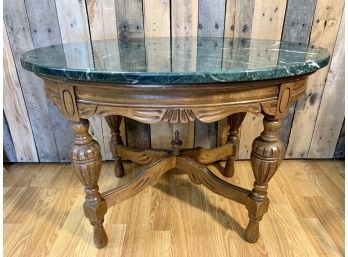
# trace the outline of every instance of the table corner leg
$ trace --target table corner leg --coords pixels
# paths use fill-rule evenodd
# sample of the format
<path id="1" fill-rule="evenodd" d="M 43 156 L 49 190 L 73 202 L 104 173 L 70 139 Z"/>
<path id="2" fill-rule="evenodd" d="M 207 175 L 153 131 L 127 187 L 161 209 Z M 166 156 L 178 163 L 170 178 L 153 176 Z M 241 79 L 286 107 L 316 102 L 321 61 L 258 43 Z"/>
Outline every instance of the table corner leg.
<path id="1" fill-rule="evenodd" d="M 279 167 L 284 155 L 284 147 L 279 137 L 279 129 L 281 125 L 280 120 L 275 118 L 276 117 L 266 115 L 263 120 L 264 130 L 259 137 L 255 139 L 252 146 L 251 161 L 253 171 L 255 179 L 254 187 L 246 203 L 246 206 L 248 210 L 250 220 L 245 232 L 245 240 L 251 243 L 255 243 L 259 237 L 259 223 L 266 212 L 268 211 L 269 201 L 267 194 L 268 183 Z"/>
<path id="2" fill-rule="evenodd" d="M 94 229 L 94 242 L 96 247 L 99 248 L 106 246 L 107 242 L 107 236 L 103 226 L 104 216 L 107 210 L 106 201 L 101 196 L 98 185 L 98 181 L 102 164 L 102 160 L 100 152 L 100 146 L 91 136 L 88 132 L 89 125 L 89 121 L 85 119 L 79 119 L 81 120 L 71 122 L 71 126 L 74 132 L 74 142 L 70 153 L 72 168 L 79 179 L 85 187 L 85 198 L 84 209 L 85 215 L 90 221 Z"/>

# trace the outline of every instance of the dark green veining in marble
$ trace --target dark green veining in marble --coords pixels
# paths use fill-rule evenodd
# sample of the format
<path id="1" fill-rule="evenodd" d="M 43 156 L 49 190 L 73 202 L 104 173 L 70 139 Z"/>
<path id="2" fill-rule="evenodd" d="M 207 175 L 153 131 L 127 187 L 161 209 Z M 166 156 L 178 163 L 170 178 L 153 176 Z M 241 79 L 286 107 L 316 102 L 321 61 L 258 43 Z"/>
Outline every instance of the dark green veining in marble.
<path id="1" fill-rule="evenodd" d="M 330 58 L 329 53 L 324 49 L 301 44 L 266 40 L 221 38 L 148 38 L 144 39 L 126 39 L 72 43 L 57 45 L 34 49 L 23 54 L 21 58 L 22 67 L 40 75 L 51 76 L 71 80 L 115 83 L 165 85 L 176 84 L 252 81 L 281 78 L 311 73 L 327 65 Z"/>

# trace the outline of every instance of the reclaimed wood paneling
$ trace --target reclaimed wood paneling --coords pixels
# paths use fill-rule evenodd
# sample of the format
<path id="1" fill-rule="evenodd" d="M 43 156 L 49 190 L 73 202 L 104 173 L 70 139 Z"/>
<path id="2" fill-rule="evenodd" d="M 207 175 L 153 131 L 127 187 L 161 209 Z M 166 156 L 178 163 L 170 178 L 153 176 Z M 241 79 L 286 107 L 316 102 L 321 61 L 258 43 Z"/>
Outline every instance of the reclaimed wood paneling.
<path id="1" fill-rule="evenodd" d="M 343 123 L 340 134 L 338 139 L 337 144 L 335 149 L 334 158 L 345 158 L 345 121 L 343 121 Z"/>
<path id="2" fill-rule="evenodd" d="M 226 5 L 226 9 L 225 28 L 224 37 L 239 38 L 247 38 L 251 37 L 252 25 L 255 0 L 227 0 Z M 241 41 L 231 41 L 226 39 L 224 43 L 224 48 L 223 57 L 225 66 L 223 68 L 233 68 L 233 61 L 237 62 L 242 60 L 237 60 L 234 53 L 239 46 L 238 43 Z M 217 143 L 219 146 L 225 144 L 227 139 L 228 133 L 229 128 L 227 122 L 227 118 L 226 118 L 218 122 L 218 128 Z M 238 56 L 238 58 L 244 58 L 246 64 L 248 62 L 249 56 Z M 230 62 L 226 62 L 227 59 Z"/>
<path id="3" fill-rule="evenodd" d="M 299 101 L 296 106 L 295 113 L 286 154 L 286 158 L 307 158 L 314 131 L 316 121 L 318 117 L 318 112 L 324 90 L 326 78 L 329 70 L 329 65 L 314 74 L 308 78 L 307 86 L 306 97 Z M 331 1 L 327 0 L 318 0 L 315 11 L 311 33 L 310 42 L 316 46 L 327 48 L 331 54 L 334 48 L 339 27 L 343 11 L 344 1 L 340 0 Z"/>
<path id="4" fill-rule="evenodd" d="M 285 0 L 268 0 L 270 1 L 255 0 L 254 12 L 253 17 L 251 37 L 254 38 L 270 39 L 275 40 L 280 40 L 281 37 L 287 1 Z M 258 116 L 248 113 L 242 125 L 241 132 L 241 136 L 239 156 L 240 159 L 250 159 L 251 146 L 254 139 L 259 136 L 263 129 L 262 116 Z M 266 56 L 275 54 L 264 49 L 258 49 L 250 53 L 249 60 L 255 59 L 260 55 Z M 276 63 L 270 63 L 267 65 L 276 65 Z M 274 56 L 272 60 L 277 59 Z"/>
<path id="5" fill-rule="evenodd" d="M 14 61 L 8 37 L 5 28 L 3 34 L 3 41 L 4 45 L 3 54 L 3 63 L 4 87 L 3 91 L 4 95 L 4 112 L 8 118 L 6 123 L 7 123 L 12 135 L 12 140 L 18 162 L 38 162 L 38 157 L 34 139 L 25 104 Z"/>
<path id="6" fill-rule="evenodd" d="M 198 21 L 198 0 L 178 0 L 176 1 L 171 1 L 171 33 L 172 37 L 197 37 Z"/>
<path id="7" fill-rule="evenodd" d="M 120 64 L 115 62 L 109 63 L 105 63 L 106 61 L 101 61 L 103 56 L 113 54 L 118 51 L 118 43 L 112 44 L 103 45 L 99 44 L 93 44 L 93 40 L 101 40 L 116 39 L 117 37 L 116 14 L 115 5 L 113 0 L 87 0 L 86 2 L 89 26 L 92 43 L 92 48 L 94 59 L 94 64 L 96 69 L 110 69 L 113 64 L 115 69 L 120 68 Z M 105 118 L 101 118 L 101 123 L 102 135 L 104 143 L 104 160 L 109 160 L 113 159 L 112 153 L 110 147 L 111 134 L 111 130 Z M 126 142 L 125 129 L 125 124 L 123 120 L 120 127 L 122 139 Z"/>
<path id="8" fill-rule="evenodd" d="M 342 18 L 341 23 L 328 74 L 316 122 L 308 154 L 308 158 L 332 158 L 334 155 L 337 139 L 339 137 L 341 128 L 340 127 L 344 119 L 344 105 L 345 99 L 344 95 L 345 89 L 344 77 L 345 69 L 345 55 L 344 50 L 345 46 L 344 33 L 344 18 Z"/>
<path id="9" fill-rule="evenodd" d="M 15 151 L 11 135 L 7 120 L 5 115 L 3 112 L 3 161 L 6 162 L 17 162 L 16 152 Z"/>
<path id="10" fill-rule="evenodd" d="M 33 41 L 34 47 L 41 47 L 49 45 L 62 43 L 61 38 L 60 31 L 56 9 L 55 2 L 54 0 L 27 0 L 25 3 Z M 49 117 L 52 125 L 55 139 L 59 138 L 56 142 L 59 157 L 60 161 L 69 161 L 69 153 L 72 140 L 72 131 L 68 122 L 61 113 L 51 102 L 47 101 L 49 113 Z"/>
<path id="11" fill-rule="evenodd" d="M 54 136 L 52 125 L 50 121 L 50 115 L 47 104 L 46 98 L 43 87 L 43 81 L 33 74 L 23 69 L 20 63 L 20 57 L 23 52 L 33 49 L 34 46 L 27 14 L 26 8 L 23 1 L 17 0 L 6 0 L 4 3 L 4 20 L 17 71 L 23 94 L 37 150 L 39 161 L 46 162 L 44 161 L 59 162 L 59 156 Z"/>
<path id="12" fill-rule="evenodd" d="M 115 0 L 116 19 L 118 38 L 144 38 L 144 26 L 143 9 L 143 5 L 142 1 L 136 0 Z M 150 146 L 150 125 L 141 123 L 132 119 L 126 118 L 125 120 L 127 135 L 127 144 L 132 147 L 146 148 Z M 133 56 L 139 63 L 139 67 L 143 66 L 145 69 L 146 65 L 146 57 L 143 53 L 141 56 Z M 132 56 L 120 56 L 120 58 L 132 58 Z"/>
<path id="13" fill-rule="evenodd" d="M 288 0 L 286 12 L 283 29 L 282 36 L 282 40 L 287 41 L 308 44 L 312 25 L 314 12 L 316 4 L 316 0 L 308 0 L 304 5 L 302 0 Z M 282 126 L 280 130 L 280 138 L 285 146 L 287 146 L 292 124 L 296 103 L 295 101 L 289 108 L 288 115 L 284 118 L 282 122 Z"/>
<path id="14" fill-rule="evenodd" d="M 223 38 L 224 32 L 225 14 L 226 0 L 222 0 L 214 1 L 214 7 L 212 8 L 210 1 L 206 0 L 200 0 L 199 4 L 198 31 L 198 37 L 216 37 L 215 42 L 209 41 L 211 42 L 203 42 L 203 40 L 198 39 L 198 46 L 204 44 L 204 47 L 211 47 L 215 50 L 214 52 L 217 60 L 222 58 L 223 54 Z M 208 123 L 204 123 L 200 121 L 195 121 L 195 126 L 194 145 L 207 148 L 211 148 L 217 146 L 217 134 L 218 122 Z M 198 48 L 197 55 L 197 70 L 199 70 L 204 66 L 206 62 L 204 59 L 205 53 L 203 48 Z M 216 65 L 221 67 L 221 61 L 218 65 L 218 62 Z M 212 45 L 207 46 L 208 43 Z"/>
<path id="15" fill-rule="evenodd" d="M 36 161 L 68 161 L 71 138 L 71 130 L 68 123 L 54 106 L 45 99 L 42 81 L 34 75 L 22 69 L 19 60 L 21 53 L 32 48 L 52 44 L 103 39 L 119 39 L 116 44 L 106 46 L 90 44 L 85 51 L 94 54 L 94 60 L 87 55 L 83 56 L 79 53 L 73 58 L 61 61 L 78 67 L 86 62 L 98 69 L 109 65 L 116 65 L 115 69 L 122 68 L 120 63 L 114 62 L 109 64 L 98 57 L 117 51 L 122 45 L 122 38 L 143 38 L 129 54 L 120 56 L 120 60 L 125 58 L 138 61 L 138 67 L 151 70 L 160 65 L 168 70 L 179 71 L 183 69 L 200 70 L 204 62 L 204 53 L 193 44 L 176 40 L 175 37 L 185 36 L 198 37 L 197 44 L 207 44 L 198 39 L 203 36 L 220 37 L 209 47 L 216 48 L 217 59 L 223 57 L 224 61 L 222 68 L 231 68 L 236 57 L 233 50 L 237 47 L 236 42 L 226 38 L 248 37 L 272 39 L 279 39 L 301 43 L 312 43 L 329 49 L 333 54 L 331 66 L 311 76 L 308 81 L 307 96 L 291 106 L 288 115 L 283 122 L 281 132 L 281 140 L 288 145 L 286 158 L 327 158 L 342 156 L 342 138 L 345 131 L 341 129 L 344 116 L 341 106 L 343 93 L 342 62 L 344 53 L 342 49 L 343 41 L 337 36 L 344 6 L 344 0 L 310 0 L 306 1 L 294 0 L 220 0 L 216 1 L 198 0 L 127 0 L 38 0 L 14 1 L 4 0 L 4 20 L 16 69 L 18 76 L 17 91 L 13 91 L 21 101 L 27 114 L 28 129 L 25 133 L 32 133 L 31 142 L 26 145 L 36 152 Z M 185 147 L 198 146 L 211 147 L 225 143 L 228 131 L 226 119 L 217 123 L 207 124 L 199 122 L 184 124 L 161 123 L 150 126 L 127 118 L 121 126 L 121 135 L 129 146 L 141 148 L 153 147 L 170 148 L 173 131 L 178 130 Z M 261 118 L 248 114 L 242 126 L 241 142 L 239 158 L 246 159 L 250 156 L 251 142 L 262 130 Z M 176 58 L 151 58 L 152 54 L 144 52 L 147 37 L 172 37 L 164 47 L 171 50 L 172 56 L 190 56 L 187 63 L 179 68 Z M 100 142 L 103 159 L 111 159 L 110 142 L 110 129 L 104 118 L 94 117 L 90 119 L 92 136 Z M 5 111 L 15 150 L 16 148 L 15 131 L 11 127 L 12 121 L 17 120 Z M 259 49 L 242 58 L 247 62 L 259 54 L 271 54 Z M 70 51 L 75 49 L 62 49 L 62 51 Z"/>
<path id="16" fill-rule="evenodd" d="M 56 5 L 59 23 L 61 30 L 61 35 L 63 43 L 86 41 L 90 42 L 90 36 L 88 19 L 87 14 L 87 10 L 86 3 L 83 1 L 75 0 L 71 1 L 65 0 L 56 1 Z M 90 123 L 90 131 L 94 139 L 98 140 L 101 150 L 101 154 L 103 159 L 107 159 L 105 148 L 102 124 L 102 121 L 100 117 L 95 116 L 89 119 Z M 90 43 L 84 51 L 87 55 L 83 55 L 76 52 L 74 55 L 74 58 L 70 59 L 66 58 L 67 65 L 74 67 L 79 67 L 83 68 L 87 62 L 92 68 L 94 64 L 91 58 L 92 54 L 92 47 Z M 77 49 L 72 49 L 63 49 L 68 52 L 73 51 L 77 51 Z"/>
<path id="17" fill-rule="evenodd" d="M 170 37 L 170 4 L 168 0 L 163 1 L 161 0 L 143 0 L 144 20 L 145 46 L 146 48 L 146 69 L 149 71 L 155 71 L 159 69 L 166 71 L 171 71 L 171 58 L 170 54 L 171 48 L 171 44 L 170 39 L 164 41 L 160 40 L 156 43 L 145 39 L 149 37 Z M 173 125 L 167 122 L 158 122 L 160 123 L 150 125 L 151 139 L 151 147 L 156 148 L 170 149 L 171 147 L 170 143 L 172 139 L 173 129 Z M 160 58 L 159 55 L 164 52 L 168 53 L 168 55 Z"/>

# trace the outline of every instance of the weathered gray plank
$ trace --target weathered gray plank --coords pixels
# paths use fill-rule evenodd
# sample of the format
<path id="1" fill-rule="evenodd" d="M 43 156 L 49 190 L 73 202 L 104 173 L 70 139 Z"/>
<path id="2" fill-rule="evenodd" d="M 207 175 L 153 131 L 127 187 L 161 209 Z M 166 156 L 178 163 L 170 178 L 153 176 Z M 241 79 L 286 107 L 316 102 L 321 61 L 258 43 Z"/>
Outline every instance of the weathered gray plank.
<path id="1" fill-rule="evenodd" d="M 119 38 L 140 37 L 144 37 L 143 8 L 142 1 L 136 0 L 115 0 L 116 10 L 116 19 L 118 35 Z"/>
<path id="2" fill-rule="evenodd" d="M 312 139 L 308 153 L 308 158 L 332 158 L 334 155 L 336 145 L 344 118 L 345 114 L 344 106 L 345 100 L 344 94 L 345 92 L 345 59 L 344 20 L 344 16 L 342 17 L 340 27 L 331 61 L 328 75 L 326 79 L 326 82 L 317 116 L 315 127 L 313 133 Z"/>
<path id="3" fill-rule="evenodd" d="M 62 43 L 56 8 L 54 0 L 26 0 L 25 3 L 32 36 L 34 47 L 40 47 L 55 44 L 60 44 Z M 69 155 L 72 139 L 72 131 L 68 122 L 54 105 L 48 101 L 48 107 L 54 135 L 56 142 L 59 158 L 61 162 L 69 161 Z M 65 64 L 65 60 L 61 60 L 61 61 Z"/>
<path id="4" fill-rule="evenodd" d="M 34 47 L 24 1 L 16 0 L 4 0 L 4 20 L 8 33 L 9 39 L 14 57 L 18 74 L 26 104 L 26 105 L 34 136 L 40 161 L 59 161 L 58 151 L 52 131 L 54 130 L 50 121 L 50 116 L 43 87 L 43 81 L 31 73 L 22 69 L 20 62 L 20 57 L 23 52 L 33 49 Z"/>
<path id="5" fill-rule="evenodd" d="M 235 23 L 235 27 L 234 36 L 237 37 L 249 38 L 251 36 L 253 19 L 254 13 L 255 0 L 236 0 L 236 8 Z"/>
<path id="6" fill-rule="evenodd" d="M 3 113 L 3 151 L 4 162 L 16 162 L 17 160 L 15 151 L 13 143 L 7 121 L 5 114 Z"/>
<path id="7" fill-rule="evenodd" d="M 198 38 L 197 41 L 198 50 L 197 51 L 197 57 L 196 68 L 198 72 L 208 69 L 207 66 L 211 67 L 215 67 L 221 69 L 223 49 L 224 42 L 223 37 L 218 37 L 208 41 Z M 195 146 L 199 146 L 209 148 L 216 147 L 217 137 L 217 122 L 209 123 L 204 123 L 199 121 L 195 121 L 195 131 L 194 142 Z M 206 54 L 206 49 L 210 49 L 210 55 L 208 57 Z M 217 61 L 214 62 L 210 61 L 213 59 Z M 211 54 L 214 54 L 214 58 L 212 58 Z M 209 136 L 209 139 L 206 138 Z M 211 49 L 215 49 L 213 51 Z"/>
<path id="8" fill-rule="evenodd" d="M 343 123 L 340 134 L 338 139 L 337 144 L 335 149 L 334 158 L 345 158 L 345 121 L 343 121 Z"/>
<path id="9" fill-rule="evenodd" d="M 208 0 L 201 0 L 199 1 L 198 32 L 198 36 L 213 37 L 222 37 L 224 33 L 225 7 L 226 0 L 217 0 L 213 2 Z"/>
<path id="10" fill-rule="evenodd" d="M 308 154 L 321 102 L 329 69 L 329 65 L 309 77 L 307 81 L 306 97 L 301 100 L 297 103 L 293 121 L 286 153 L 286 158 L 306 158 Z M 318 0 L 316 5 L 310 38 L 310 43 L 316 46 L 326 48 L 332 55 L 335 44 L 340 25 L 341 18 L 344 8 L 344 1 L 342 0 L 329 1 L 323 0 Z"/>
<path id="11" fill-rule="evenodd" d="M 283 41 L 297 42 L 299 43 L 308 44 L 312 25 L 316 2 L 316 0 L 308 0 L 304 5 L 302 0 L 288 0 L 283 29 L 282 36 Z M 287 146 L 290 134 L 296 103 L 293 103 L 289 109 L 288 115 L 284 118 L 282 122 L 282 126 L 280 132 L 280 137 L 284 145 Z"/>
<path id="12" fill-rule="evenodd" d="M 119 47 L 121 50 L 123 46 L 122 39 L 127 38 L 144 38 L 144 29 L 143 6 L 142 1 L 136 0 L 115 0 L 116 20 L 119 42 Z M 127 142 L 129 146 L 134 146 L 138 145 L 142 148 L 150 147 L 150 125 L 141 123 L 127 118 L 126 119 Z M 133 49 L 127 53 L 120 53 L 121 64 L 123 59 L 137 60 L 137 67 L 140 69 L 146 69 L 146 58 L 144 41 L 137 43 L 139 44 L 134 44 Z M 128 69 L 130 67 L 121 67 L 124 69 Z"/>
<path id="13" fill-rule="evenodd" d="M 195 147 L 199 147 L 212 148 L 216 147 L 217 143 L 217 122 L 209 123 L 204 123 L 199 121 L 195 121 L 195 126 L 194 145 Z"/>
<path id="14" fill-rule="evenodd" d="M 129 147 L 133 147 L 139 149 L 145 149 L 149 148 L 151 144 L 150 135 L 150 126 L 147 124 L 141 123 L 131 119 L 127 118 L 126 119 L 126 125 L 127 131 L 126 129 L 127 139 L 127 144 Z"/>
<path id="15" fill-rule="evenodd" d="M 220 63 L 215 63 L 221 67 L 221 60 L 223 52 L 223 41 L 224 31 L 225 13 L 225 9 L 226 1 L 222 0 L 214 1 L 213 6 L 211 1 L 205 0 L 200 0 L 198 10 L 199 11 L 198 18 L 198 37 L 217 37 L 215 41 L 210 41 L 206 42 L 198 39 L 197 46 L 198 44 L 197 57 L 197 71 L 202 70 L 207 63 L 205 59 L 205 52 L 204 47 L 210 47 L 216 50 L 216 58 L 217 62 L 220 58 Z M 208 124 L 197 121 L 195 123 L 195 131 L 194 142 L 195 146 L 200 146 L 210 148 L 216 146 L 217 139 L 217 122 L 212 123 Z M 211 66 L 215 64 L 210 63 Z M 203 48 L 199 47 L 203 45 Z M 206 138 L 209 136 L 209 139 Z"/>

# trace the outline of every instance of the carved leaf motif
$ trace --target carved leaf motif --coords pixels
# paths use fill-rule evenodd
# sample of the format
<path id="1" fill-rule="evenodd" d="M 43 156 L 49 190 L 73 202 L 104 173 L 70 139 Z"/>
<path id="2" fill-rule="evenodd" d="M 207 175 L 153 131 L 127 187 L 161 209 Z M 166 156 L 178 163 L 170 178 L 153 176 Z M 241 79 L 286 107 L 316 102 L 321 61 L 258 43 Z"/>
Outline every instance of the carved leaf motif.
<path id="1" fill-rule="evenodd" d="M 193 121 L 195 120 L 195 116 L 191 109 L 167 109 L 162 119 L 165 121 L 169 121 L 171 123 L 188 123 L 189 121 Z"/>

